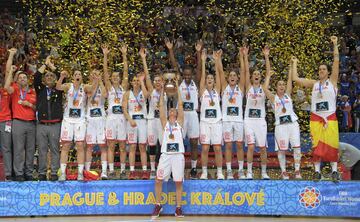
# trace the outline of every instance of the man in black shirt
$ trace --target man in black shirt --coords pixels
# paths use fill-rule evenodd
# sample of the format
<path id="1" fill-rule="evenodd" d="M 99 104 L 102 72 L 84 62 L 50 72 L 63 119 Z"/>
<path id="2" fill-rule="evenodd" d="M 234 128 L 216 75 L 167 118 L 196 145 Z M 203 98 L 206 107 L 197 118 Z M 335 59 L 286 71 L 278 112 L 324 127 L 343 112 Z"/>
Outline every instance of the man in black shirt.
<path id="1" fill-rule="evenodd" d="M 50 56 L 48 56 L 44 65 L 41 66 L 36 73 L 34 79 L 34 85 L 37 96 L 37 117 L 38 121 L 37 128 L 37 135 L 36 139 L 39 151 L 39 180 L 42 181 L 47 180 L 46 174 L 47 172 L 47 164 L 48 150 L 50 147 L 51 159 L 51 176 L 50 180 L 54 181 L 58 180 L 57 173 L 60 166 L 60 156 L 59 143 L 61 127 L 61 122 L 63 117 L 62 96 L 63 98 L 62 91 L 58 91 L 55 87 L 57 76 L 55 73 L 56 68 L 52 62 Z"/>

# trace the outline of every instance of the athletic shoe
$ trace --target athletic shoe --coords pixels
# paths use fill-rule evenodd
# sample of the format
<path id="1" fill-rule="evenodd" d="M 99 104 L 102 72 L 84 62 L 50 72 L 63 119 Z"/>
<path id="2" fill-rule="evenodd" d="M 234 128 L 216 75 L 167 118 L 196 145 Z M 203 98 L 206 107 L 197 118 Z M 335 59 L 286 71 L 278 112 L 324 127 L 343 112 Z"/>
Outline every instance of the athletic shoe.
<path id="1" fill-rule="evenodd" d="M 107 176 L 106 172 L 102 172 L 101 175 L 101 180 L 108 180 L 108 176 Z"/>
<path id="2" fill-rule="evenodd" d="M 25 175 L 25 181 L 34 181 L 34 177 L 33 176 L 29 176 Z"/>
<path id="3" fill-rule="evenodd" d="M 190 172 L 190 178 L 193 179 L 198 179 L 197 176 L 197 169 L 196 168 L 192 168 Z"/>
<path id="4" fill-rule="evenodd" d="M 151 171 L 150 174 L 150 179 L 152 180 L 156 178 L 156 172 L 155 171 Z"/>
<path id="5" fill-rule="evenodd" d="M 83 181 L 84 179 L 83 173 L 78 173 L 77 180 L 79 181 Z"/>
<path id="6" fill-rule="evenodd" d="M 146 180 L 148 180 L 150 177 L 150 172 L 149 171 L 145 171 L 145 170 L 142 172 L 141 179 Z"/>
<path id="7" fill-rule="evenodd" d="M 246 177 L 243 170 L 239 170 L 238 173 L 239 180 L 240 179 L 246 179 Z"/>
<path id="8" fill-rule="evenodd" d="M 261 176 L 263 180 L 269 180 L 270 178 L 266 172 L 264 173 L 262 173 Z"/>
<path id="9" fill-rule="evenodd" d="M 253 179 L 253 173 L 251 172 L 247 172 L 247 174 L 246 179 L 251 180 Z"/>
<path id="10" fill-rule="evenodd" d="M 233 180 L 234 179 L 233 175 L 232 170 L 227 170 L 227 180 Z"/>
<path id="11" fill-rule="evenodd" d="M 331 175 L 333 181 L 339 181 L 340 180 L 340 176 L 338 172 L 337 171 L 333 171 Z"/>
<path id="12" fill-rule="evenodd" d="M 208 178 L 208 174 L 204 172 L 203 171 L 200 177 L 201 180 L 207 180 Z"/>
<path id="13" fill-rule="evenodd" d="M 52 174 L 50 178 L 51 181 L 58 181 L 58 176 L 56 174 Z"/>
<path id="14" fill-rule="evenodd" d="M 24 176 L 20 175 L 19 176 L 15 176 L 15 181 L 21 182 L 25 181 L 25 180 Z"/>
<path id="15" fill-rule="evenodd" d="M 61 173 L 58 179 L 58 181 L 65 181 L 66 179 L 66 174 L 65 173 Z"/>
<path id="16" fill-rule="evenodd" d="M 46 175 L 42 174 L 39 174 L 38 179 L 40 181 L 47 181 L 47 179 Z"/>
<path id="17" fill-rule="evenodd" d="M 321 180 L 322 176 L 320 172 L 315 172 L 313 176 L 313 180 L 317 181 Z"/>
<path id="18" fill-rule="evenodd" d="M 5 181 L 12 181 L 13 180 L 12 176 L 6 176 Z"/>
<path id="19" fill-rule="evenodd" d="M 107 175 L 109 180 L 115 180 L 116 179 L 116 175 L 115 171 L 111 171 L 107 173 L 109 174 Z"/>
<path id="20" fill-rule="evenodd" d="M 162 212 L 163 209 L 161 205 L 159 204 L 155 204 L 155 207 L 153 211 L 151 219 L 155 219 L 159 217 L 161 212 Z"/>
<path id="21" fill-rule="evenodd" d="M 217 180 L 224 180 L 225 178 L 222 172 L 218 173 L 217 174 Z"/>
<path id="22" fill-rule="evenodd" d="M 175 213 L 175 217 L 182 218 L 184 217 L 181 207 L 176 207 Z"/>
<path id="23" fill-rule="evenodd" d="M 281 173 L 281 176 L 283 180 L 289 180 L 289 176 L 287 172 L 285 171 Z"/>
<path id="24" fill-rule="evenodd" d="M 135 180 L 136 179 L 136 175 L 135 171 L 130 171 L 128 178 L 130 180 Z"/>
<path id="25" fill-rule="evenodd" d="M 300 171 L 295 171 L 295 179 L 297 179 L 301 180 L 302 178 Z"/>
<path id="26" fill-rule="evenodd" d="M 124 170 L 125 171 L 121 171 L 120 176 L 121 181 L 122 180 L 126 180 L 127 178 L 126 171 Z"/>

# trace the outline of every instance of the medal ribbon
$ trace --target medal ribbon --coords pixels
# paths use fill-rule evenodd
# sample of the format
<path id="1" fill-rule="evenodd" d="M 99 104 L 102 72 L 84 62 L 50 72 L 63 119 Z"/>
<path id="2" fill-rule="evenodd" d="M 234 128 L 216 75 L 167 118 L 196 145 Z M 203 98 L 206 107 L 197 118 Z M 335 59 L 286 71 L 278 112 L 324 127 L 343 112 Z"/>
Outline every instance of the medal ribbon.
<path id="1" fill-rule="evenodd" d="M 322 94 L 322 86 L 320 80 L 319 83 L 319 93 Z"/>
<path id="2" fill-rule="evenodd" d="M 190 96 L 190 91 L 189 87 L 191 83 L 188 85 L 187 86 L 185 82 L 186 87 L 188 95 Z"/>
<path id="3" fill-rule="evenodd" d="M 234 90 L 233 88 L 232 90 L 230 86 L 230 100 L 232 100 L 233 94 L 234 96 L 235 88 L 234 86 Z"/>
<path id="4" fill-rule="evenodd" d="M 134 95 L 137 102 L 139 106 L 143 106 L 140 104 L 139 98 L 140 100 L 140 95 L 142 91 L 140 91 L 137 96 Z"/>
<path id="5" fill-rule="evenodd" d="M 121 95 L 121 90 L 118 90 L 114 87 L 116 99 L 119 99 L 120 96 L 118 95 Z"/>
<path id="6" fill-rule="evenodd" d="M 77 99 L 80 88 L 80 85 L 79 87 L 75 93 L 74 93 L 73 97 L 73 101 L 77 101 L 75 100 Z M 74 88 L 75 90 L 75 87 Z"/>
<path id="7" fill-rule="evenodd" d="M 283 98 L 279 98 L 281 103 L 283 107 L 284 109 L 285 107 L 285 102 Z"/>
<path id="8" fill-rule="evenodd" d="M 207 90 L 210 96 L 211 102 L 213 102 L 213 98 L 212 89 L 210 92 L 207 88 Z"/>
<path id="9" fill-rule="evenodd" d="M 172 130 L 171 123 L 169 123 L 169 127 L 170 135 L 173 135 Z"/>
<path id="10" fill-rule="evenodd" d="M 52 93 L 52 90 L 47 87 L 46 86 L 47 96 L 49 98 L 50 98 Z"/>
<path id="11" fill-rule="evenodd" d="M 28 86 L 24 92 L 21 88 L 20 91 L 20 98 L 21 100 L 25 100 L 27 94 L 28 88 Z"/>
<path id="12" fill-rule="evenodd" d="M 257 97 L 257 94 L 260 90 L 260 88 L 257 88 L 253 87 L 254 91 L 254 96 Z"/>
<path id="13" fill-rule="evenodd" d="M 99 86 L 97 86 L 96 90 L 93 96 L 92 97 L 92 101 L 95 101 L 95 98 L 99 89 Z"/>

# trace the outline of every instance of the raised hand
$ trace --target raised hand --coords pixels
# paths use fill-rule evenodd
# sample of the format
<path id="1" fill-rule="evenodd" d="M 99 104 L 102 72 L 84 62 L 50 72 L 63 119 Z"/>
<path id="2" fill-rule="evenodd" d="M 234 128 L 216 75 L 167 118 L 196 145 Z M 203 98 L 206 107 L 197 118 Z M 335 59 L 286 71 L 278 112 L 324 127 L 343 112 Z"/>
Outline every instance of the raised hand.
<path id="1" fill-rule="evenodd" d="M 264 55 L 265 56 L 269 56 L 270 50 L 270 48 L 266 45 L 262 50 L 262 51 Z"/>
<path id="2" fill-rule="evenodd" d="M 298 62 L 298 59 L 294 56 L 292 56 L 290 61 L 292 62 L 290 63 L 294 63 L 293 64 Z"/>
<path id="3" fill-rule="evenodd" d="M 14 65 L 11 65 L 10 69 L 10 73 L 14 73 L 17 69 L 18 68 Z"/>
<path id="4" fill-rule="evenodd" d="M 338 36 L 331 36 L 330 38 L 331 42 L 335 45 L 337 45 L 338 38 L 336 37 Z"/>
<path id="5" fill-rule="evenodd" d="M 207 57 L 207 53 L 205 49 L 203 50 L 202 51 L 201 55 L 201 59 L 204 63 L 206 61 Z"/>
<path id="6" fill-rule="evenodd" d="M 173 49 L 173 45 L 174 45 L 172 41 L 169 40 L 169 38 L 165 38 L 165 43 L 166 47 L 170 50 Z"/>
<path id="7" fill-rule="evenodd" d="M 244 55 L 248 55 L 249 51 L 249 47 L 247 46 L 242 47 L 243 49 L 243 53 Z"/>
<path id="8" fill-rule="evenodd" d="M 68 76 L 68 72 L 66 70 L 62 70 L 64 71 L 61 71 L 60 75 L 62 78 L 66 78 Z"/>
<path id="9" fill-rule="evenodd" d="M 15 55 L 17 53 L 17 49 L 16 48 L 12 48 L 8 50 L 10 54 Z"/>
<path id="10" fill-rule="evenodd" d="M 140 47 L 139 54 L 141 58 L 145 58 L 146 56 L 146 49 L 142 47 L 141 49 Z"/>
<path id="11" fill-rule="evenodd" d="M 195 45 L 195 48 L 197 52 L 200 52 L 202 50 L 203 46 L 203 42 L 201 39 L 197 41 Z"/>
<path id="12" fill-rule="evenodd" d="M 110 52 L 110 50 L 106 44 L 104 44 L 100 47 L 102 47 L 102 50 L 104 55 L 108 55 Z"/>
<path id="13" fill-rule="evenodd" d="M 122 54 L 126 54 L 127 52 L 127 45 L 126 44 L 122 44 L 120 48 L 120 50 Z"/>

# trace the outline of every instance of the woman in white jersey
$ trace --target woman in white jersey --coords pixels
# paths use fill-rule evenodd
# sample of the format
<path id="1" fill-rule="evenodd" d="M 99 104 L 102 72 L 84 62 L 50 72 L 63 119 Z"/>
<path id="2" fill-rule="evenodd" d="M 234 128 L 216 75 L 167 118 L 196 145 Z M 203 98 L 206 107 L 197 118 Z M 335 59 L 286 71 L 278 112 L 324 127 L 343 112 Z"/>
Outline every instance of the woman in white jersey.
<path id="1" fill-rule="evenodd" d="M 129 179 L 136 179 L 135 168 L 135 153 L 137 144 L 139 145 L 140 155 L 142 167 L 143 171 L 140 177 L 143 179 L 149 179 L 150 176 L 147 170 L 147 155 L 146 151 L 147 139 L 147 126 L 146 122 L 147 114 L 146 100 L 148 97 L 148 92 L 145 86 L 144 80 L 145 74 L 141 73 L 136 76 L 134 76 L 130 82 L 131 84 L 131 88 L 125 94 L 123 98 L 123 107 L 124 115 L 128 122 L 127 127 L 127 139 L 130 146 L 129 156 L 130 170 Z"/>
<path id="2" fill-rule="evenodd" d="M 267 97 L 272 103 L 275 115 L 275 150 L 278 151 L 278 157 L 280 165 L 281 171 L 281 175 L 282 179 L 289 179 L 289 176 L 286 170 L 286 152 L 288 150 L 289 141 L 294 153 L 295 177 L 297 179 L 301 179 L 300 168 L 301 157 L 300 140 L 300 132 L 297 115 L 293 112 L 293 105 L 291 97 L 292 89 L 292 72 L 297 72 L 296 63 L 292 62 L 297 59 L 293 56 L 290 62 L 287 84 L 282 80 L 279 80 L 276 85 L 276 93 L 275 95 L 269 90 L 270 78 L 273 72 L 267 72 L 265 81 L 264 86 L 264 90 Z"/>
<path id="3" fill-rule="evenodd" d="M 182 102 L 180 93 L 176 80 L 176 87 L 178 94 L 178 109 L 173 107 L 169 108 L 168 117 L 167 119 L 166 109 L 164 103 L 164 92 L 161 93 L 160 102 L 160 118 L 163 129 L 164 130 L 161 148 L 161 154 L 157 171 L 155 187 L 156 203 L 152 215 L 152 219 L 156 219 L 160 214 L 162 210 L 161 201 L 162 186 L 163 180 L 167 181 L 172 173 L 176 188 L 176 204 L 175 217 L 183 217 L 181 206 L 185 165 L 185 161 L 183 153 L 185 152 L 183 141 L 183 131 L 184 115 Z"/>
<path id="4" fill-rule="evenodd" d="M 215 60 L 215 62 L 218 62 L 218 67 L 221 78 L 222 103 L 223 139 L 225 143 L 225 158 L 227 170 L 227 179 L 234 179 L 231 167 L 232 155 L 232 151 L 233 143 L 236 142 L 237 156 L 239 167 L 239 179 L 246 179 L 243 170 L 244 157 L 243 144 L 244 131 L 243 122 L 243 99 L 245 83 L 245 70 L 242 52 L 240 48 L 239 53 L 241 66 L 240 75 L 240 81 L 236 70 L 234 69 L 229 72 L 226 80 L 223 69 L 223 66 L 221 60 L 221 53 L 219 60 Z"/>
<path id="5" fill-rule="evenodd" d="M 154 79 L 154 83 L 152 83 L 150 77 L 146 61 L 146 51 L 144 47 L 140 51 L 140 55 L 142 59 L 144 70 L 146 82 L 146 86 L 149 93 L 150 93 L 149 98 L 149 111 L 147 117 L 147 141 L 149 146 L 150 168 L 151 168 L 150 175 L 150 179 L 155 179 L 156 176 L 155 167 L 156 149 L 158 140 L 161 146 L 162 141 L 163 127 L 161 126 L 159 106 L 160 99 L 161 89 L 163 82 L 163 77 L 159 74 L 155 75 Z M 165 103 L 166 105 L 166 100 Z"/>
<path id="6" fill-rule="evenodd" d="M 103 47 L 104 61 L 103 60 L 104 76 L 105 86 L 108 92 L 108 105 L 106 123 L 106 137 L 108 148 L 107 155 L 109 168 L 108 177 L 110 179 L 115 179 L 114 162 L 114 151 L 116 143 L 120 144 L 119 145 L 120 155 L 120 179 L 126 179 L 125 165 L 126 157 L 126 127 L 127 123 L 123 113 L 122 102 L 123 96 L 128 86 L 128 73 L 127 50 L 127 45 L 122 45 L 120 49 L 123 59 L 123 72 L 122 76 L 123 80 L 121 79 L 120 72 L 113 71 L 110 78 L 109 76 L 108 65 L 107 63 L 108 59 L 108 55 L 110 51 L 106 46 Z"/>
<path id="7" fill-rule="evenodd" d="M 91 93 L 92 89 L 91 85 L 84 85 L 82 82 L 82 75 L 80 71 L 76 70 L 73 75 L 73 83 L 62 83 L 63 81 L 69 74 L 65 71 L 61 72 L 60 77 L 56 84 L 56 89 L 61 90 L 65 92 L 67 100 L 65 104 L 64 113 L 61 129 L 61 137 L 60 139 L 62 144 L 60 162 L 61 175 L 59 177 L 59 181 L 63 181 L 66 180 L 66 168 L 68 160 L 68 153 L 71 146 L 72 141 L 74 140 L 77 151 L 78 175 L 77 180 L 83 180 L 83 173 L 85 158 L 84 144 L 86 128 L 85 115 L 86 115 L 85 111 L 87 98 L 87 94 Z"/>
<path id="8" fill-rule="evenodd" d="M 306 88 L 312 88 L 312 94 L 310 124 L 310 131 L 312 139 L 312 146 L 314 150 L 313 157 L 315 168 L 314 180 L 320 180 L 321 178 L 320 167 L 321 161 L 331 162 L 332 172 L 332 180 L 339 180 L 339 175 L 337 171 L 337 167 L 339 143 L 339 139 L 338 124 L 336 116 L 336 105 L 337 85 L 339 73 L 339 54 L 336 36 L 331 36 L 331 41 L 333 45 L 333 55 L 334 59 L 330 78 L 329 76 L 330 68 L 325 64 L 320 64 L 318 72 L 319 80 L 307 79 L 298 77 L 297 73 L 293 72 L 293 80 Z"/>
<path id="9" fill-rule="evenodd" d="M 222 149 L 221 145 L 222 141 L 222 123 L 221 121 L 222 117 L 220 103 L 221 84 L 220 79 L 220 75 L 218 69 L 218 62 L 215 63 L 216 77 L 216 81 L 214 75 L 207 73 L 206 75 L 205 65 L 207 53 L 203 51 L 201 56 L 202 64 L 202 74 L 200 84 L 200 92 L 199 94 L 201 103 L 200 116 L 200 142 L 202 146 L 201 160 L 202 162 L 202 173 L 200 179 L 208 179 L 207 164 L 208 166 L 208 152 L 211 144 L 213 146 L 215 153 L 215 160 L 217 168 L 217 179 L 224 179 L 224 176 L 222 172 Z M 220 59 L 221 50 L 213 53 L 216 62 Z"/>
<path id="10" fill-rule="evenodd" d="M 248 148 L 247 153 L 247 179 L 253 179 L 252 167 L 253 161 L 253 155 L 256 144 L 260 148 L 261 166 L 261 175 L 262 179 L 270 179 L 266 172 L 267 152 L 267 124 L 265 118 L 266 114 L 265 110 L 265 106 L 266 96 L 263 89 L 261 85 L 261 74 L 259 70 L 254 70 L 251 77 L 251 82 L 250 79 L 250 74 L 248 58 L 248 47 L 243 48 L 244 54 L 246 81 L 246 105 L 244 118 L 244 122 L 245 136 Z M 263 51 L 265 56 L 266 64 L 266 68 L 268 72 L 269 66 L 269 59 L 265 49 Z"/>

